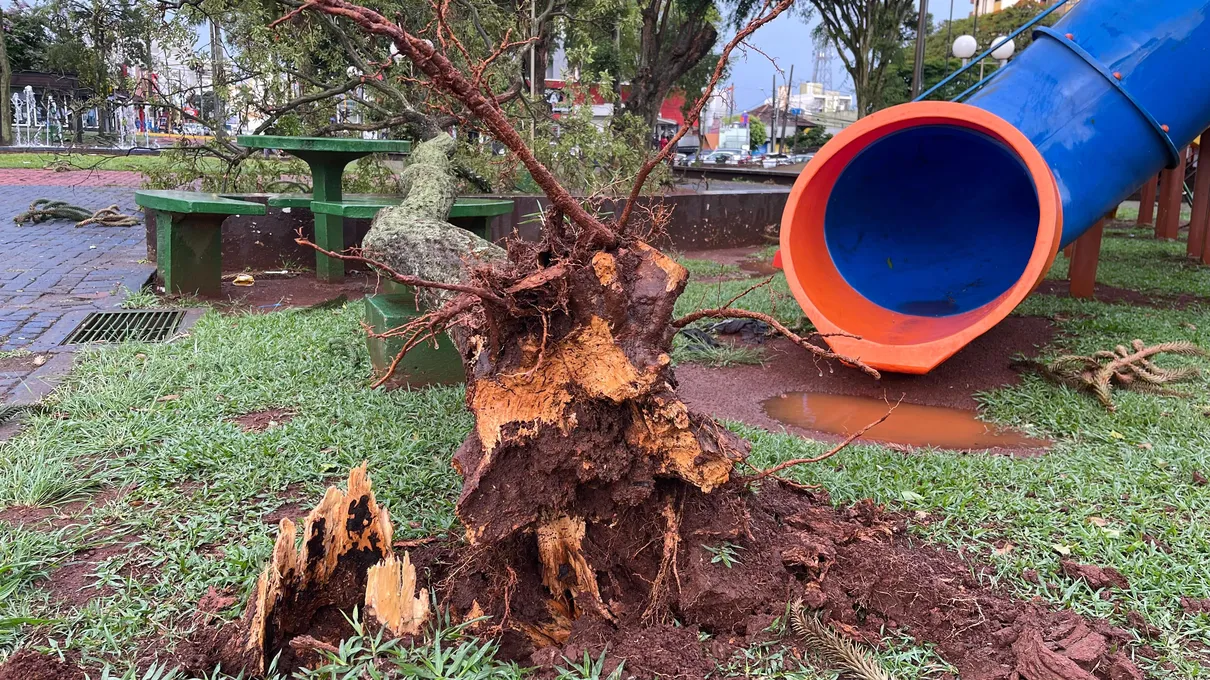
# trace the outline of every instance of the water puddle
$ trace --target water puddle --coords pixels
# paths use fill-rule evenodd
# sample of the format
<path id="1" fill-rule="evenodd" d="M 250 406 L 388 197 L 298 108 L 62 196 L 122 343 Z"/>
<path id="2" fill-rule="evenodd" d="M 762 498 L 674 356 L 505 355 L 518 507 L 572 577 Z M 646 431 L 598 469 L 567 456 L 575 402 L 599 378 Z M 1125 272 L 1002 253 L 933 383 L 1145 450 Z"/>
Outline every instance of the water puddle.
<path id="1" fill-rule="evenodd" d="M 772 275 L 781 271 L 772 266 L 771 262 L 759 260 L 745 260 L 739 263 L 739 268 L 744 271 L 764 276 Z"/>
<path id="2" fill-rule="evenodd" d="M 931 447 L 960 450 L 999 448 L 1046 448 L 1049 442 L 1027 436 L 1019 432 L 977 420 L 974 412 L 950 408 L 901 403 L 888 419 L 863 435 L 863 439 L 920 447 Z M 777 421 L 796 427 L 847 436 L 885 415 L 889 405 L 881 399 L 803 392 L 793 392 L 765 400 L 762 404 L 765 413 Z"/>

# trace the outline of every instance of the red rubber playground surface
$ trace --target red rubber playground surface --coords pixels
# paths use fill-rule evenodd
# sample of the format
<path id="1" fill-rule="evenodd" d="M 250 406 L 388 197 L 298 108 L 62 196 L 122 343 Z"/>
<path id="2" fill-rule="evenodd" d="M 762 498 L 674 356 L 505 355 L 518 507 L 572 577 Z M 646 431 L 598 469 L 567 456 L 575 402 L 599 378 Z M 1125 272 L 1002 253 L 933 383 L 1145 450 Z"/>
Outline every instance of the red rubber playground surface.
<path id="1" fill-rule="evenodd" d="M 59 172 L 51 170 L 33 169 L 0 169 L 0 186 L 55 186 L 78 187 L 116 187 L 139 188 L 143 181 L 143 174 L 133 171 L 95 170 L 84 170 Z"/>

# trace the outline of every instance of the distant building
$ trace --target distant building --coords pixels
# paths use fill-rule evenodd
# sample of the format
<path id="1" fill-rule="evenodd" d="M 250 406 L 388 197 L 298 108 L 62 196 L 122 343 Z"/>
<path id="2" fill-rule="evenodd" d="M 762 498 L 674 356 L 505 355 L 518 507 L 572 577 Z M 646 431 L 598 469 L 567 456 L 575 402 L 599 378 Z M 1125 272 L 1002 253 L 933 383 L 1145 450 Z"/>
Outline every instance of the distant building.
<path id="1" fill-rule="evenodd" d="M 775 140 L 790 140 L 799 133 L 814 127 L 825 127 L 791 104 L 789 112 L 785 110 L 784 100 L 780 101 L 775 112 L 771 104 L 767 99 L 766 102 L 746 112 L 750 120 L 758 119 L 765 123 L 770 144 Z"/>
<path id="2" fill-rule="evenodd" d="M 810 118 L 814 125 L 822 125 L 828 133 L 834 134 L 856 121 L 857 117 L 854 95 L 824 88 L 821 83 L 805 82 L 798 85 L 798 92 L 789 95 L 789 109 Z M 778 109 L 783 110 L 788 89 L 783 86 L 778 88 Z M 771 100 L 766 99 L 764 104 L 772 104 Z"/>

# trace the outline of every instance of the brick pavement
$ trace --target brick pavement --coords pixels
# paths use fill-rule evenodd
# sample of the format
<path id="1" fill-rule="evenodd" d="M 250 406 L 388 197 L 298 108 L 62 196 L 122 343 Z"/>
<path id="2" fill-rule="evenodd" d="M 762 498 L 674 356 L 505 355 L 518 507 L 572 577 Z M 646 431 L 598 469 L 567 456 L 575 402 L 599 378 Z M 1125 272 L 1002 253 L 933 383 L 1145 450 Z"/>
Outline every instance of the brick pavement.
<path id="1" fill-rule="evenodd" d="M 32 225 L 15 225 L 11 219 L 37 198 L 59 199 L 94 210 L 117 203 L 126 214 L 137 214 L 132 188 L 93 186 L 85 183 L 44 185 L 26 183 L 41 179 L 43 171 L 0 170 L 0 346 L 0 350 L 28 349 L 37 353 L 62 351 L 57 344 L 91 311 L 116 308 L 125 295 L 123 287 L 137 291 L 155 271 L 146 258 L 145 232 L 141 225 L 132 227 L 75 227 L 71 221 L 58 220 Z M 9 392 L 24 375 L 0 372 L 0 395 Z M 49 173 L 58 177 L 81 173 Z"/>
<path id="2" fill-rule="evenodd" d="M 142 173 L 130 171 L 85 170 L 58 172 L 52 170 L 32 169 L 0 169 L 0 186 L 89 187 L 118 187 L 139 188 L 143 180 Z"/>

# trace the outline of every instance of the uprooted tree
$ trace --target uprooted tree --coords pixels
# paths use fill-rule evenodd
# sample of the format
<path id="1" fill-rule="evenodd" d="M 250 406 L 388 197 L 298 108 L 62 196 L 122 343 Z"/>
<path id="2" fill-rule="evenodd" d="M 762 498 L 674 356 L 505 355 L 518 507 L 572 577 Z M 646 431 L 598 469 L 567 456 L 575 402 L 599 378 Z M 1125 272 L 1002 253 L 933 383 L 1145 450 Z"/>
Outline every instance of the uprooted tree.
<path id="1" fill-rule="evenodd" d="M 361 251 L 327 254 L 369 265 L 398 282 L 418 288 L 426 313 L 391 333 L 404 339 L 404 351 L 448 333 L 461 354 L 466 372 L 466 405 L 476 418 L 474 427 L 452 460 L 464 483 L 456 508 L 466 537 L 423 558 L 430 588 L 456 621 L 489 617 L 478 624 L 516 653 L 561 645 L 575 631 L 598 626 L 616 630 L 680 622 L 713 631 L 740 631 L 753 613 L 777 613 L 809 581 L 805 596 L 818 608 L 823 600 L 818 586 L 837 552 L 817 521 L 793 508 L 774 468 L 746 477 L 738 468 L 746 462 L 748 444 L 708 417 L 691 412 L 678 396 L 670 362 L 671 338 L 685 324 L 706 317 L 760 318 L 822 360 L 841 360 L 875 377 L 877 371 L 808 342 L 768 316 L 725 306 L 676 319 L 673 306 L 686 285 L 687 271 L 647 242 L 667 215 L 637 207 L 636 199 L 648 174 L 675 148 L 675 141 L 645 164 L 616 219 L 604 221 L 563 188 L 527 147 L 479 75 L 456 70 L 441 49 L 454 41 L 437 24 L 435 41 L 426 40 L 371 10 L 342 0 L 312 0 L 298 9 L 347 18 L 366 31 L 388 37 L 435 89 L 461 105 L 483 130 L 515 153 L 550 200 L 540 242 L 508 240 L 499 248 L 445 222 L 456 192 L 448 161 L 453 141 L 441 135 L 419 145 L 403 183 L 410 188 L 402 206 L 379 213 Z M 356 606 L 393 635 L 419 634 L 430 611 L 411 556 L 395 559 L 387 510 L 377 505 L 364 468 L 358 468 L 344 492 L 332 488 L 306 521 L 296 549 L 297 528 L 287 519 L 247 612 L 243 663 L 261 670 L 276 656 L 281 670 L 308 664 L 350 630 L 342 617 Z M 710 86 L 714 86 L 731 51 L 755 30 L 788 8 L 793 0 L 768 0 L 724 48 Z M 712 568 L 701 546 L 725 544 L 743 546 L 734 568 Z M 891 535 L 886 526 L 870 520 L 852 535 Z M 709 94 L 709 87 L 688 116 L 694 121 Z M 760 484 L 777 484 L 777 493 L 753 493 Z"/>

